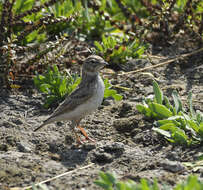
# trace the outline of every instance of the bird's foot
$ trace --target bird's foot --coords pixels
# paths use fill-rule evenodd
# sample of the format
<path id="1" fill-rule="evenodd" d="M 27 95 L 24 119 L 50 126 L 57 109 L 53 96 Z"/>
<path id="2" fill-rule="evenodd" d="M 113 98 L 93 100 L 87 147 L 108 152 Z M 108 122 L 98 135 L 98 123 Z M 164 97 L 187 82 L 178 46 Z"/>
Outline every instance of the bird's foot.
<path id="1" fill-rule="evenodd" d="M 82 126 L 77 126 L 78 128 L 85 138 L 83 141 L 84 142 L 86 140 L 90 141 L 95 143 L 95 140 L 89 137 L 84 129 L 85 128 L 80 127 Z"/>

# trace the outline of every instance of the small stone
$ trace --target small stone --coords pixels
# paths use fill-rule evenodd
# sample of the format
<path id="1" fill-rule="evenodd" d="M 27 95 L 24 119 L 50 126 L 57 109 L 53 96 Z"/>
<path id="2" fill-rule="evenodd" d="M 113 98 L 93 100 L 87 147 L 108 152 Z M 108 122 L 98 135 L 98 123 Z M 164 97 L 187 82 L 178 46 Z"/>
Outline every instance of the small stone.
<path id="1" fill-rule="evenodd" d="M 83 144 L 82 147 L 84 150 L 88 150 L 89 151 L 95 149 L 96 147 L 95 143 L 90 143 L 92 144 Z"/>
<path id="2" fill-rule="evenodd" d="M 176 173 L 177 172 L 184 171 L 185 169 L 185 168 L 180 162 L 176 161 L 164 160 L 161 164 L 161 165 L 164 169 L 169 171 L 172 172 Z"/>
<path id="3" fill-rule="evenodd" d="M 113 161 L 113 158 L 111 154 L 103 152 L 102 153 L 100 152 L 96 152 L 95 151 L 94 156 L 93 162 L 104 163 L 109 163 Z"/>
<path id="4" fill-rule="evenodd" d="M 177 152 L 169 152 L 166 157 L 170 160 L 173 161 L 179 161 L 180 159 L 180 157 Z"/>
<path id="5" fill-rule="evenodd" d="M 17 139 L 16 141 L 16 137 L 12 136 L 6 136 L 6 140 L 9 145 L 14 146 L 15 146 Z"/>
<path id="6" fill-rule="evenodd" d="M 138 126 L 138 122 L 134 116 L 127 118 L 116 119 L 113 124 L 113 125 L 118 131 L 123 132 L 129 132 L 131 131 Z"/>
<path id="7" fill-rule="evenodd" d="M 8 148 L 7 144 L 0 144 L 0 151 L 8 151 Z"/>
<path id="8" fill-rule="evenodd" d="M 113 100 L 111 99 L 105 99 L 102 104 L 105 106 L 108 106 L 113 104 Z"/>
<path id="9" fill-rule="evenodd" d="M 113 161 L 113 159 L 119 158 L 123 153 L 124 151 L 124 145 L 123 143 L 119 143 L 115 142 L 117 143 L 108 143 L 97 148 L 98 149 L 93 150 L 93 156 L 92 161 L 94 162 L 105 163 L 109 163 Z"/>
<path id="10" fill-rule="evenodd" d="M 132 111 L 133 107 L 135 107 L 135 104 L 133 103 L 127 102 L 123 102 L 123 103 L 120 110 L 118 115 L 121 117 L 123 117 L 127 116 L 128 113 Z"/>
<path id="11" fill-rule="evenodd" d="M 122 152 L 124 151 L 124 144 L 119 142 L 114 142 L 116 143 L 110 143 L 104 146 L 103 149 L 107 152 L 113 153 L 114 152 L 119 152 L 117 151 Z"/>
<path id="12" fill-rule="evenodd" d="M 23 123 L 23 121 L 19 118 L 12 118 L 12 123 L 16 124 L 17 125 L 22 125 Z"/>
<path id="13" fill-rule="evenodd" d="M 27 153 L 31 152 L 31 150 L 30 146 L 27 142 L 21 141 L 23 142 L 18 142 L 17 145 L 18 150 L 21 152 Z"/>

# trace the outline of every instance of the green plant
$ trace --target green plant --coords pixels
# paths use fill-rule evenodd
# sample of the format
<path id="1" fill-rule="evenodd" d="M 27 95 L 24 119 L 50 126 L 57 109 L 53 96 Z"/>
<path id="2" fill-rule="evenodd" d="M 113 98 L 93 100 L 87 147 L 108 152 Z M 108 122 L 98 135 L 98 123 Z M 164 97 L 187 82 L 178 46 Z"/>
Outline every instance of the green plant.
<path id="1" fill-rule="evenodd" d="M 153 81 L 154 98 L 146 98 L 143 100 L 143 104 L 137 104 L 136 106 L 137 110 L 146 116 L 155 120 L 153 130 L 161 134 L 168 140 L 173 143 L 184 145 L 189 145 L 198 144 L 203 141 L 203 116 L 201 112 L 197 110 L 196 113 L 193 109 L 192 100 L 192 92 L 190 92 L 188 96 L 188 100 L 189 114 L 185 109 L 178 94 L 175 90 L 172 92 L 172 96 L 174 104 L 171 105 L 168 98 L 163 93 L 159 87 L 157 82 Z"/>
<path id="2" fill-rule="evenodd" d="M 57 66 L 55 65 L 53 65 L 53 69 L 52 70 L 49 66 L 47 73 L 46 73 L 43 75 L 37 74 L 34 78 L 34 83 L 36 87 L 38 90 L 46 95 L 45 98 L 45 102 L 44 106 L 45 108 L 49 108 L 52 104 L 62 102 L 60 101 L 64 100 L 66 94 L 70 94 L 77 86 L 80 82 L 81 78 L 77 76 L 79 75 L 72 75 L 68 74 L 68 76 L 62 75 L 59 71 Z"/>
<path id="3" fill-rule="evenodd" d="M 109 79 L 105 79 L 104 82 L 105 85 L 104 98 L 112 97 L 114 100 L 118 101 L 122 100 L 123 96 L 122 98 L 122 95 L 118 94 L 116 90 L 112 89 L 113 86 L 112 86 L 108 80 Z"/>
<path id="4" fill-rule="evenodd" d="M 34 83 L 36 87 L 40 92 L 45 94 L 45 100 L 44 107 L 47 108 L 51 107 L 52 105 L 60 102 L 64 100 L 65 96 L 69 94 L 77 87 L 81 80 L 81 79 L 78 75 L 74 74 L 70 75 L 72 74 L 67 73 L 67 75 L 61 73 L 56 65 L 53 65 L 53 68 L 48 68 L 47 72 L 43 75 L 37 74 L 34 78 Z M 104 80 L 105 87 L 104 98 L 110 97 L 110 96 L 114 99 L 118 101 L 122 99 L 122 96 L 119 94 L 117 94 L 117 91 L 112 89 L 111 90 L 112 86 L 107 79 Z"/>
<path id="5" fill-rule="evenodd" d="M 63 11 L 64 15 L 51 14 L 48 10 L 53 6 L 63 7 L 63 1 L 49 0 L 45 1 L 43 0 L 39 1 L 31 0 L 13 0 L 11 1 L 8 0 L 4 1 L 0 1 L 0 54 L 0 81 L 4 81 L 3 82 L 2 86 L 6 85 L 7 88 L 11 87 L 9 81 L 11 75 L 14 81 L 16 73 L 18 74 L 20 70 L 28 70 L 27 67 L 31 66 L 29 59 L 25 64 L 25 60 L 22 62 L 20 62 L 20 56 L 29 57 L 31 53 L 35 60 L 39 60 L 42 54 L 45 48 L 41 48 L 42 51 L 38 51 L 41 49 L 35 46 L 46 42 L 48 38 L 52 37 L 49 31 L 51 31 L 55 34 L 58 34 L 63 31 L 64 28 L 55 27 L 59 22 L 62 25 L 66 24 L 71 23 L 73 17 L 69 16 Z M 68 10 L 73 9 L 72 2 L 71 0 L 66 1 L 66 7 L 67 9 L 67 4 L 70 5 Z M 31 48 L 33 44 L 36 48 Z M 65 15 L 68 17 L 60 17 Z M 49 48 L 46 48 L 50 50 L 47 53 L 52 50 Z M 24 69 L 25 65 L 27 69 Z M 27 54 L 29 51 L 29 55 Z"/>
<path id="6" fill-rule="evenodd" d="M 102 42 L 100 43 L 97 41 L 94 42 L 94 44 L 96 48 L 96 52 L 102 54 L 103 54 L 104 58 L 111 64 L 119 64 L 126 63 L 126 60 L 130 58 L 140 58 L 144 52 L 144 51 L 146 47 L 140 44 L 139 40 L 138 39 L 134 39 L 131 43 L 128 36 L 123 34 L 124 35 L 118 36 L 120 35 L 114 35 L 106 37 L 104 34 L 102 37 Z"/>
<path id="7" fill-rule="evenodd" d="M 106 190 L 149 190 L 147 189 L 154 190 L 158 190 L 158 186 L 156 180 L 155 180 L 153 185 L 149 185 L 147 181 L 145 179 L 141 179 L 141 183 L 140 184 L 136 184 L 134 181 L 130 180 L 123 182 L 118 180 L 115 174 L 100 172 L 99 177 L 100 175 L 100 179 L 95 181 L 94 183 L 102 188 Z"/>
<path id="8" fill-rule="evenodd" d="M 140 183 L 135 183 L 135 182 L 131 180 L 125 181 L 119 181 L 115 174 L 100 172 L 99 177 L 100 175 L 100 179 L 95 181 L 94 183 L 98 186 L 106 190 L 162 190 L 168 190 L 169 188 L 167 187 L 159 188 L 157 181 L 158 180 L 153 180 L 155 181 L 151 184 L 146 180 L 141 178 Z M 186 181 L 176 185 L 177 186 L 171 189 L 175 190 L 202 190 L 203 186 L 203 183 L 199 181 L 197 177 L 192 175 L 188 177 Z"/>

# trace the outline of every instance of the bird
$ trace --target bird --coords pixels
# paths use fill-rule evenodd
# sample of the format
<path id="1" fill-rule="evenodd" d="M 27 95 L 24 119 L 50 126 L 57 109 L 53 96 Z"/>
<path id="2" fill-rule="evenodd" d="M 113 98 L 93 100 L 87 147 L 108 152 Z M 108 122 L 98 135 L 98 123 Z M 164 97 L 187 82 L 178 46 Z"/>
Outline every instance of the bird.
<path id="1" fill-rule="evenodd" d="M 103 100 L 105 87 L 104 83 L 102 79 L 98 73 L 105 67 L 109 64 L 101 57 L 97 55 L 89 55 L 85 60 L 82 66 L 82 78 L 80 83 L 76 89 L 68 96 L 65 99 L 56 109 L 51 116 L 47 119 L 38 127 L 33 131 L 37 131 L 46 125 L 54 122 L 63 121 L 71 121 L 70 127 L 74 134 L 77 140 L 77 144 L 83 144 L 84 140 L 82 141 L 78 134 L 79 130 L 85 138 L 87 140 L 94 142 L 94 140 L 89 137 L 84 129 L 80 126 L 80 122 L 85 116 L 89 115 L 96 110 L 101 104 Z"/>

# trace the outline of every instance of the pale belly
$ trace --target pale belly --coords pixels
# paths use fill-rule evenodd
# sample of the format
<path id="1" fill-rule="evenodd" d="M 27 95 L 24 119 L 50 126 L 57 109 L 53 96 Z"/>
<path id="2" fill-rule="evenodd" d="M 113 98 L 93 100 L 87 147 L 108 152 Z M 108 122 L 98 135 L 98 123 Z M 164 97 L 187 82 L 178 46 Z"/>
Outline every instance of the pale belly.
<path id="1" fill-rule="evenodd" d="M 57 117 L 58 122 L 59 121 L 64 120 L 62 121 L 71 120 L 77 120 L 81 118 L 81 119 L 87 115 L 88 115 L 95 111 L 101 104 L 103 100 L 104 95 L 104 91 L 105 87 L 102 79 L 99 77 L 98 81 L 99 79 L 98 87 L 94 96 L 86 102 L 82 104 L 72 111 L 68 113 L 66 113 L 62 115 Z"/>

